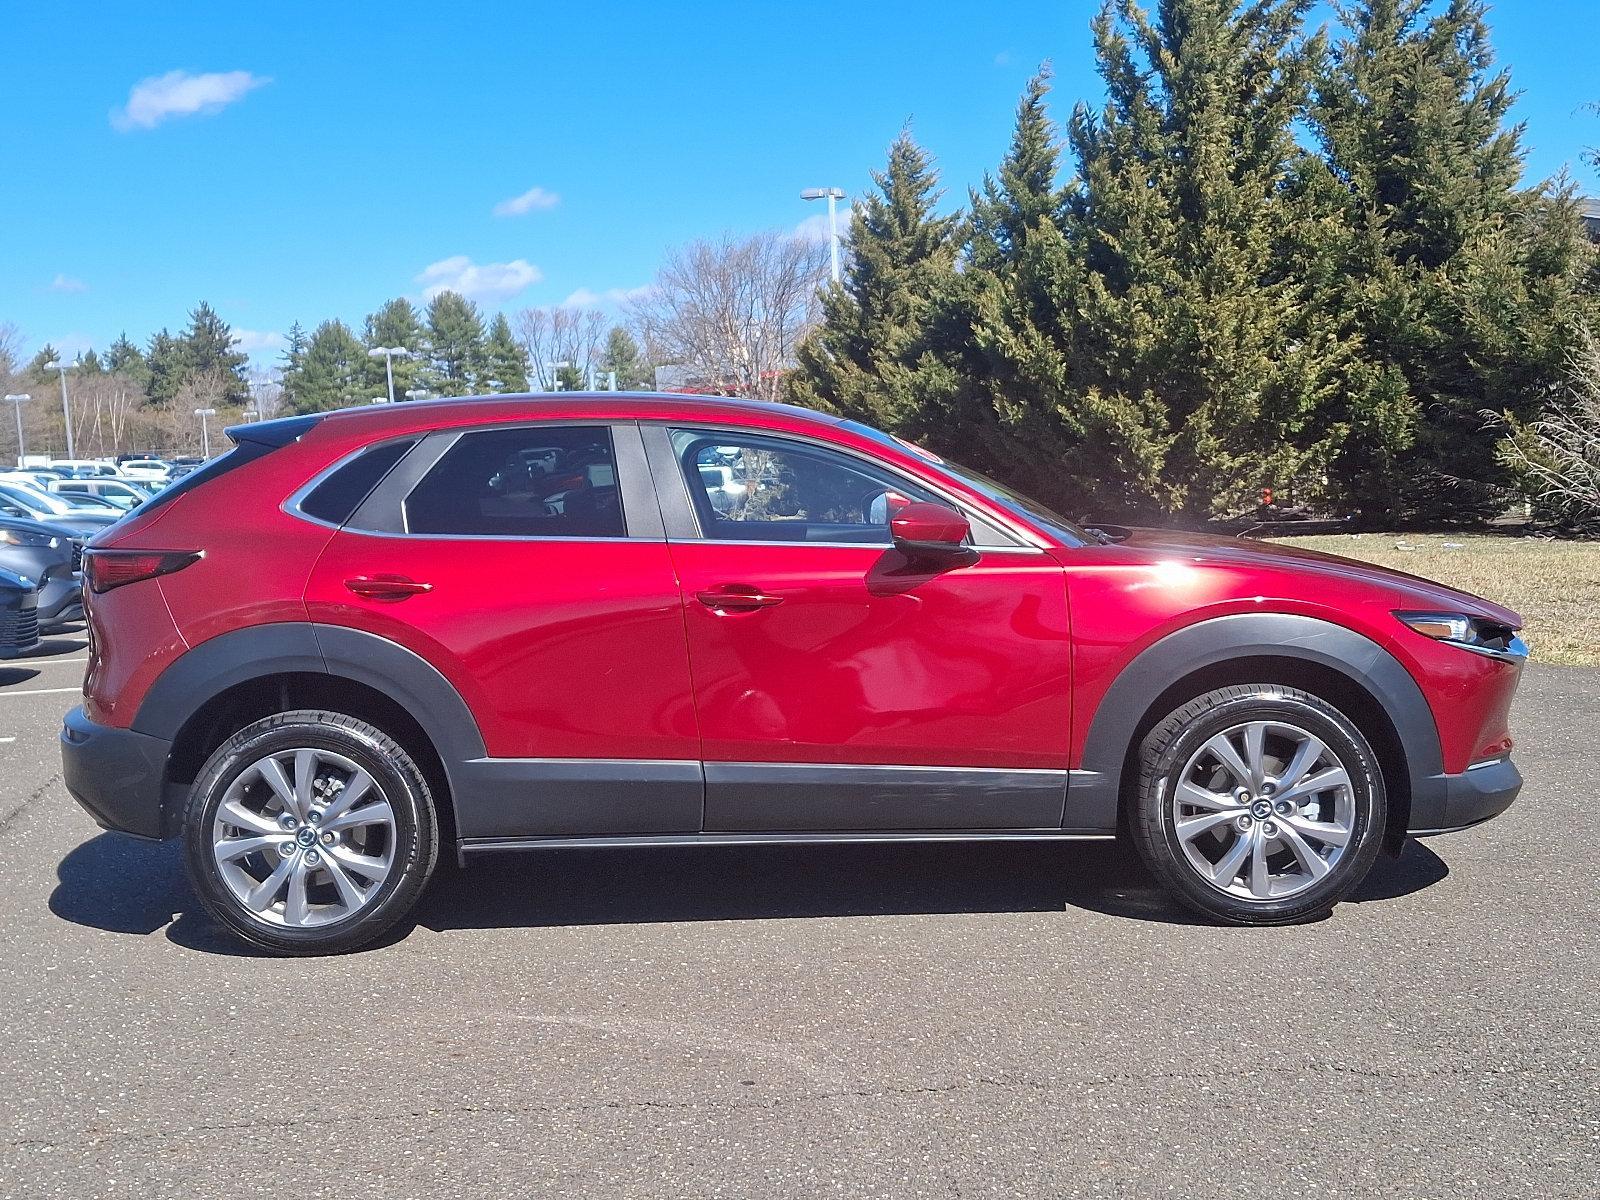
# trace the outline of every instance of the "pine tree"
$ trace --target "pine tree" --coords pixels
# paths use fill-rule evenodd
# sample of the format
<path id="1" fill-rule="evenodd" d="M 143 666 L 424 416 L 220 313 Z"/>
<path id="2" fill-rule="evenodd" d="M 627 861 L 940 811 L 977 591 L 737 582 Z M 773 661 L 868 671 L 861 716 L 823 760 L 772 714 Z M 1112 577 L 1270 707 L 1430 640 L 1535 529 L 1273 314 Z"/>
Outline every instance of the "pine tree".
<path id="1" fill-rule="evenodd" d="M 92 347 L 85 350 L 79 357 L 77 365 L 83 375 L 99 375 L 104 373 L 104 367 L 99 357 Z"/>
<path id="2" fill-rule="evenodd" d="M 361 403 L 368 399 L 364 378 L 367 350 L 342 321 L 328 320 L 318 326 L 306 346 L 301 358 L 294 389 L 287 397 L 290 407 L 297 413 L 319 412 Z"/>
<path id="3" fill-rule="evenodd" d="M 242 404 L 248 400 L 249 394 L 247 377 L 248 356 L 234 348 L 235 338 L 229 325 L 204 301 L 189 314 L 190 324 L 180 338 L 186 372 L 179 384 L 201 376 L 218 378 L 223 388 L 220 401 L 227 404 Z"/>
<path id="4" fill-rule="evenodd" d="M 308 339 L 301 322 L 295 321 L 291 326 L 286 337 L 286 347 L 281 357 L 280 382 L 283 403 L 292 410 L 298 411 L 298 392 L 303 372 L 304 357 L 308 344 Z"/>
<path id="5" fill-rule="evenodd" d="M 192 368 L 188 356 L 188 348 L 183 339 L 175 337 L 164 327 L 151 337 L 145 357 L 149 380 L 146 390 L 151 403 L 159 405 L 170 403 L 188 378 Z"/>
<path id="6" fill-rule="evenodd" d="M 1495 70 L 1483 0 L 1454 0 L 1432 18 L 1430 0 L 1357 0 L 1339 9 L 1343 33 L 1321 66 L 1311 117 L 1325 153 L 1343 234 L 1340 283 L 1350 336 L 1361 339 L 1377 403 L 1350 414 L 1351 434 L 1333 469 L 1345 500 L 1373 521 L 1470 520 L 1492 515 L 1505 504 L 1511 479 L 1496 453 L 1500 427 L 1483 419 L 1485 409 L 1528 421 L 1560 378 L 1564 355 L 1583 316 L 1582 276 L 1592 258 L 1567 191 L 1560 186 L 1521 190 L 1522 126 L 1507 124 L 1513 97 L 1507 72 Z"/>
<path id="7" fill-rule="evenodd" d="M 139 387 L 145 386 L 149 380 L 149 370 L 143 354 L 125 333 L 121 333 L 108 349 L 105 361 L 105 368 L 110 372 L 123 375 Z"/>
<path id="8" fill-rule="evenodd" d="M 938 215 L 938 176 L 931 160 L 906 130 L 890 146 L 886 168 L 873 176 L 876 188 L 851 214 L 851 258 L 843 286 L 830 289 L 823 298 L 823 322 L 797 351 L 797 369 L 785 382 L 791 401 L 832 411 L 915 437 L 926 435 L 926 399 L 920 364 L 927 347 L 927 326 L 932 299 L 953 277 L 962 221 L 958 215 Z"/>
<path id="9" fill-rule="evenodd" d="M 432 390 L 442 396 L 460 396 L 469 394 L 480 380 L 484 350 L 484 331 L 481 315 L 474 304 L 455 292 L 442 291 L 433 298 L 427 309 L 428 336 L 431 349 L 430 365 Z"/>
<path id="10" fill-rule="evenodd" d="M 509 323 L 503 313 L 497 313 L 491 322 L 483 352 L 483 386 L 504 393 L 522 393 L 528 391 L 528 364 L 526 352 L 514 337 Z"/>
<path id="11" fill-rule="evenodd" d="M 617 390 L 640 390 L 654 388 L 654 371 L 636 340 L 625 326 L 616 325 L 609 331 L 601 357 L 600 370 L 615 379 Z"/>
<path id="12" fill-rule="evenodd" d="M 365 318 L 363 340 L 368 348 L 378 347 L 401 348 L 410 352 L 410 357 L 394 357 L 393 362 L 395 397 L 399 401 L 407 391 L 416 389 L 425 364 L 421 356 L 426 353 L 427 338 L 421 315 L 410 301 L 402 297 L 388 301 L 380 309 Z M 382 357 L 374 358 L 369 356 L 366 362 L 364 379 L 370 395 L 387 395 L 388 379 L 386 363 Z"/>

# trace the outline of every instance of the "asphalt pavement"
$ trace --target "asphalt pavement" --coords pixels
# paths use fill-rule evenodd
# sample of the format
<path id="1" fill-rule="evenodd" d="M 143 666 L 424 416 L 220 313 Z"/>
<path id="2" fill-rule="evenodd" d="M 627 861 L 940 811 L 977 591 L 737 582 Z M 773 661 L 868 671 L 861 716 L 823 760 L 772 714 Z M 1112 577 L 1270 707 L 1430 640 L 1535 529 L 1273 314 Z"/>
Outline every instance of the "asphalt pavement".
<path id="1" fill-rule="evenodd" d="M 256 955 L 228 938 L 197 908 L 174 849 L 100 833 L 61 788 L 55 733 L 79 682 L 85 644 L 68 636 L 0 673 L 0 1196 L 681 1197 L 1236 1196 L 1593 1197 L 1600 1193 L 1600 891 L 1600 669 L 1529 668 L 1514 722 L 1527 789 L 1499 821 L 1382 859 L 1359 899 L 1309 927 L 1245 931 L 1200 925 L 1165 901 L 1126 852 L 1105 844 L 534 852 L 445 873 L 425 898 L 419 921 L 372 951 L 339 959 L 287 960 Z"/>

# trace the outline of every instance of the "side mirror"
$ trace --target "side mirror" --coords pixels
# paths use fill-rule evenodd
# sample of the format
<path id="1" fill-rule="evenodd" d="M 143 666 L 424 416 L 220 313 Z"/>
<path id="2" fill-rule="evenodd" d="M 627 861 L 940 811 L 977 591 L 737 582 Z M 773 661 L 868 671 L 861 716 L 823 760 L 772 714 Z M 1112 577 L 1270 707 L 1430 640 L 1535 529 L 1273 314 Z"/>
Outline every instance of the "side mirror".
<path id="1" fill-rule="evenodd" d="M 965 555 L 968 551 L 966 540 L 970 534 L 970 526 L 966 517 L 954 508 L 942 504 L 929 502 L 909 502 L 894 508 L 890 521 L 890 530 L 895 547 L 909 557 Z"/>

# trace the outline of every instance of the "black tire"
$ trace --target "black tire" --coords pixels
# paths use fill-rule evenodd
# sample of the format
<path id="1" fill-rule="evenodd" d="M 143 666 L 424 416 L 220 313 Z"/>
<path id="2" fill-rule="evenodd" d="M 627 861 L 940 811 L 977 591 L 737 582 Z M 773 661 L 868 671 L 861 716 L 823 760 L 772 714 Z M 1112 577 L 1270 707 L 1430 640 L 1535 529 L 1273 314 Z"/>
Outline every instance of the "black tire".
<path id="1" fill-rule="evenodd" d="M 1221 922 L 1244 925 L 1290 924 L 1323 917 L 1364 880 L 1382 844 L 1387 818 L 1386 791 L 1378 759 L 1356 723 L 1332 705 L 1307 691 L 1266 683 L 1223 687 L 1189 701 L 1159 721 L 1141 743 L 1136 793 L 1129 798 L 1129 826 L 1143 862 L 1170 893 L 1190 908 Z M 1259 899 L 1239 895 L 1202 876 L 1178 835 L 1172 797 L 1184 772 L 1215 736 L 1253 722 L 1275 722 L 1311 734 L 1339 759 L 1349 781 L 1349 836 L 1325 875 L 1291 895 Z M 1234 820 L 1258 821 L 1262 830 L 1278 830 L 1284 819 L 1273 814 L 1260 819 L 1242 812 L 1219 827 L 1197 836 L 1217 842 L 1215 871 L 1226 874 L 1227 851 L 1237 848 L 1234 837 L 1244 838 Z M 1277 845 L 1277 860 L 1310 881 L 1314 875 L 1291 845 L 1262 838 L 1262 846 Z M 1301 839 L 1324 859 L 1334 854 L 1331 846 Z M 1214 761 L 1203 757 L 1197 770 L 1203 774 Z M 1208 846 L 1189 845 L 1205 860 Z M 1245 887 L 1243 880 L 1228 876 L 1231 887 Z M 1245 860 L 1246 868 L 1255 864 L 1253 849 Z M 1213 778 L 1228 778 L 1217 766 Z M 1271 737 L 1284 736 L 1275 725 Z"/>
<path id="2" fill-rule="evenodd" d="M 431 791 L 423 774 L 406 750 L 382 731 L 356 717 L 328 711 L 299 710 L 281 713 L 256 721 L 231 736 L 210 756 L 192 787 L 182 823 L 188 876 L 207 911 L 228 930 L 252 943 L 286 955 L 329 955 L 353 951 L 374 942 L 415 907 L 438 859 L 438 823 Z M 354 913 L 333 923 L 303 929 L 272 923 L 252 913 L 228 887 L 213 853 L 213 824 L 230 786 L 242 773 L 271 754 L 302 748 L 333 752 L 363 768 L 393 812 L 391 861 L 388 873 Z"/>

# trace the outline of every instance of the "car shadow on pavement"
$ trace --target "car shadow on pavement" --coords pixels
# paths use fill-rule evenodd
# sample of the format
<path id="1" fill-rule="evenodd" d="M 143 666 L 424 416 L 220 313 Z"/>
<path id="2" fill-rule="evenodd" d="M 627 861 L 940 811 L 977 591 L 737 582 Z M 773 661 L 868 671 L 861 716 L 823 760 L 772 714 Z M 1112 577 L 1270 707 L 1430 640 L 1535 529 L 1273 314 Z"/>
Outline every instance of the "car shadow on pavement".
<path id="1" fill-rule="evenodd" d="M 400 941 L 417 924 L 436 931 L 500 928 L 857 916 L 1054 912 L 1074 908 L 1124 918 L 1170 924 L 1206 924 L 1166 896 L 1124 843 L 996 843 L 543 850 L 483 857 L 464 870 L 443 863 L 415 915 L 378 944 Z M 145 936 L 164 929 L 171 942 L 197 951 L 233 955 L 258 953 L 225 932 L 202 911 L 186 877 L 177 842 L 154 844 L 102 832 L 64 857 L 48 907 L 63 920 L 111 932 Z M 1428 887 L 1448 876 L 1448 866 L 1426 846 L 1412 841 L 1400 858 L 1381 856 L 1354 901 L 1391 900 Z"/>

